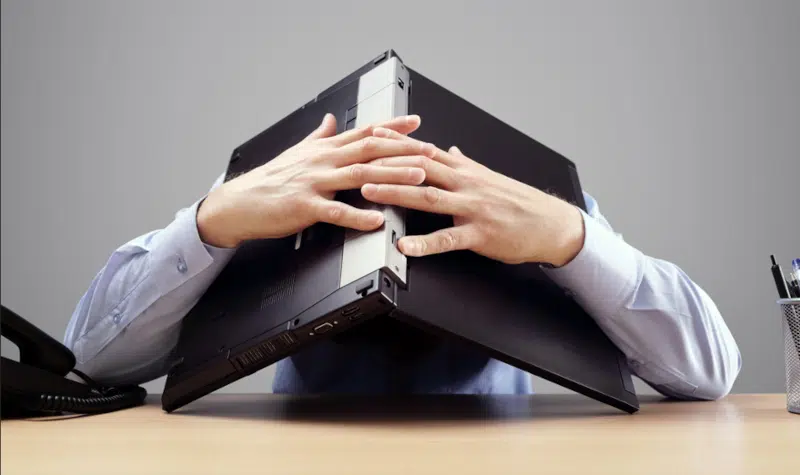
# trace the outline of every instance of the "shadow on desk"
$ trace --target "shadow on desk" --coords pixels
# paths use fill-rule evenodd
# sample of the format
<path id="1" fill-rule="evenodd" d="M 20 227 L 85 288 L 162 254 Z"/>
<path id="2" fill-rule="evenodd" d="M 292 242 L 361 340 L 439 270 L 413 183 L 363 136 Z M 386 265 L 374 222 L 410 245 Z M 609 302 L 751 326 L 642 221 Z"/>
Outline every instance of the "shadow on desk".
<path id="1" fill-rule="evenodd" d="M 623 417 L 635 417 L 616 409 L 579 395 L 537 395 L 529 396 L 507 395 L 478 396 L 474 395 L 433 395 L 394 397 L 378 396 L 294 396 L 268 394 L 254 395 L 211 395 L 190 404 L 172 413 L 168 417 L 189 417 L 193 416 L 229 418 L 346 424 L 395 423 L 434 423 L 438 422 L 518 420 Z M 660 397 L 642 397 L 642 403 L 660 401 Z"/>

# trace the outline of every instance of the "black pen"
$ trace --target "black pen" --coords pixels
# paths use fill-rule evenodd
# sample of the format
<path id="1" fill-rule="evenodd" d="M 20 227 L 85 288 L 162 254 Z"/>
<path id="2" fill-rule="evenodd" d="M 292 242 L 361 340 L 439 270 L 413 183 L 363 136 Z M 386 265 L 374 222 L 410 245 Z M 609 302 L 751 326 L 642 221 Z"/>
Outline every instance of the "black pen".
<path id="1" fill-rule="evenodd" d="M 789 290 L 793 298 L 800 298 L 800 258 L 797 258 L 792 261 L 792 267 L 793 271 L 789 280 Z"/>
<path id="2" fill-rule="evenodd" d="M 783 273 L 780 266 L 777 263 L 774 255 L 771 255 L 772 268 L 771 268 L 777 289 L 779 298 L 784 299 L 789 298 L 789 294 L 786 282 L 784 279 Z"/>
<path id="3" fill-rule="evenodd" d="M 791 277 L 791 279 L 788 283 L 789 293 L 791 298 L 800 298 L 800 281 L 795 277 Z"/>

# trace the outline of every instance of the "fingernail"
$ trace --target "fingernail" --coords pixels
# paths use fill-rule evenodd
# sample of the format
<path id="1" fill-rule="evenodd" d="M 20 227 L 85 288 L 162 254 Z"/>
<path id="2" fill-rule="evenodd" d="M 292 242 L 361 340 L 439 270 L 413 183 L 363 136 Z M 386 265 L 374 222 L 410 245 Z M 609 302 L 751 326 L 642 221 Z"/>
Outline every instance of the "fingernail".
<path id="1" fill-rule="evenodd" d="M 425 177 L 424 170 L 420 169 L 412 169 L 409 171 L 410 179 L 413 182 L 421 182 Z"/>
<path id="2" fill-rule="evenodd" d="M 415 122 L 421 121 L 421 119 L 419 115 L 413 114 L 406 117 L 406 124 L 409 125 Z"/>
<path id="3" fill-rule="evenodd" d="M 459 148 L 456 146 L 452 146 L 450 150 L 452 154 L 453 153 L 461 153 Z"/>
<path id="4" fill-rule="evenodd" d="M 373 184 L 365 184 L 362 188 L 362 193 L 366 195 L 373 194 L 378 191 L 377 190 L 377 185 Z"/>
<path id="5" fill-rule="evenodd" d="M 383 217 L 381 213 L 379 212 L 371 212 L 368 217 L 368 222 L 373 225 L 378 225 Z"/>
<path id="6" fill-rule="evenodd" d="M 389 132 L 387 129 L 378 127 L 373 130 L 373 135 L 380 137 L 387 137 L 389 136 Z"/>

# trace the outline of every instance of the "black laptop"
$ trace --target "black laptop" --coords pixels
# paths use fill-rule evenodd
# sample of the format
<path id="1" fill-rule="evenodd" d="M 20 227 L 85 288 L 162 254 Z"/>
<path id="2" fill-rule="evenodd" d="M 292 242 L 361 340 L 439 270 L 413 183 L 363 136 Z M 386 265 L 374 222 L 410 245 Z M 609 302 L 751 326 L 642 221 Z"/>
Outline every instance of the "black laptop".
<path id="1" fill-rule="evenodd" d="M 285 239 L 247 241 L 184 319 L 162 398 L 163 410 L 172 411 L 325 339 L 344 344 L 375 327 L 398 335 L 418 333 L 462 342 L 516 367 L 629 413 L 638 411 L 638 401 L 625 357 L 587 313 L 545 275 L 537 264 L 508 265 L 464 251 L 407 260 L 397 249 L 396 240 L 407 234 L 422 234 L 453 225 L 450 217 L 376 205 L 363 200 L 357 191 L 337 194 L 337 199 L 362 207 L 380 208 L 387 217 L 382 229 L 364 234 L 321 223 Z M 408 67 L 393 50 L 385 52 L 329 88 L 291 114 L 234 150 L 227 171 L 227 179 L 257 167 L 299 141 L 317 126 L 325 111 L 335 114 L 340 131 L 408 114 L 420 114 L 424 125 L 412 136 L 443 148 L 456 144 L 470 157 L 507 176 L 552 193 L 585 209 L 580 183 L 574 163 Z"/>

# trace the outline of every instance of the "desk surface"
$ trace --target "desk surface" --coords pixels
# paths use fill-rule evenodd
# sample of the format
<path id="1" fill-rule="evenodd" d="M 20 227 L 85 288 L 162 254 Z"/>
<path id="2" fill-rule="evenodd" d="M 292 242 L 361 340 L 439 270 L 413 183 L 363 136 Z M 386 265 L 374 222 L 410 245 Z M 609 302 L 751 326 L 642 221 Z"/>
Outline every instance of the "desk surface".
<path id="1" fill-rule="evenodd" d="M 156 396 L 150 396 L 146 406 L 104 415 L 3 421 L 1 427 L 1 471 L 6 475 L 42 473 L 119 474 L 213 474 L 268 473 L 281 475 L 323 473 L 371 474 L 452 473 L 464 474 L 577 473 L 651 474 L 656 473 L 784 474 L 800 472 L 800 416 L 787 413 L 785 395 L 733 395 L 717 402 L 676 402 L 644 397 L 641 411 L 631 416 L 577 395 L 496 396 L 492 397 L 439 396 L 393 399 L 289 397 L 274 395 L 211 395 L 172 414 L 162 413 Z"/>

